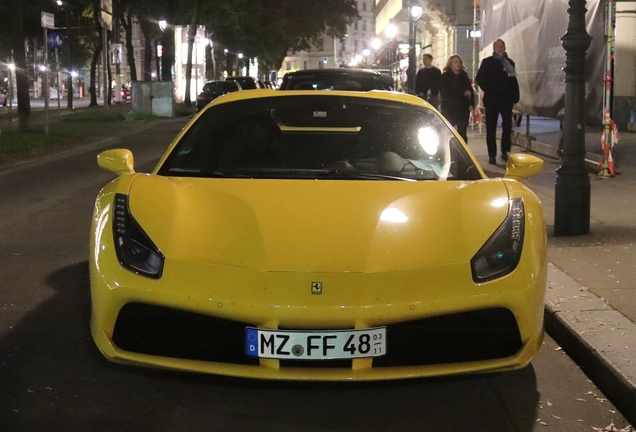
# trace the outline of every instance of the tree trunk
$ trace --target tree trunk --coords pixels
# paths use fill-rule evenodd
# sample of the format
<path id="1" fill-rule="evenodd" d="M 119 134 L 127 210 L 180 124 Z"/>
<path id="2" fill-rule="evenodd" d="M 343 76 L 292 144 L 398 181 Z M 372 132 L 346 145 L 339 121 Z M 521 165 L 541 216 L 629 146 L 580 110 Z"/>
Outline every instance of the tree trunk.
<path id="1" fill-rule="evenodd" d="M 149 24 L 147 21 L 143 20 L 140 23 L 140 27 L 143 35 L 144 41 L 144 56 L 143 63 L 142 80 L 147 82 L 152 80 L 152 39 L 148 28 Z"/>
<path id="2" fill-rule="evenodd" d="M 90 101 L 89 106 L 97 106 L 96 81 L 96 73 L 97 63 L 99 59 L 100 55 L 102 51 L 102 44 L 99 44 L 96 48 L 91 59 L 90 74 L 90 81 L 89 85 Z"/>
<path id="3" fill-rule="evenodd" d="M 175 51 L 174 50 L 174 38 L 175 0 L 167 0 L 166 13 L 166 18 L 168 20 L 168 26 L 163 33 L 161 38 L 162 50 L 163 53 L 161 59 L 161 81 L 172 81 L 172 71 Z"/>
<path id="4" fill-rule="evenodd" d="M 190 93 L 191 89 L 192 67 L 192 54 L 197 28 L 196 22 L 197 18 L 197 2 L 195 1 L 194 9 L 192 17 L 191 23 L 188 30 L 188 37 L 187 60 L 185 78 L 186 82 L 185 87 L 185 104 L 188 108 L 192 106 L 191 98 Z"/>
<path id="5" fill-rule="evenodd" d="M 18 109 L 19 126 L 21 131 L 29 128 L 31 113 L 28 78 L 26 74 L 27 67 L 26 62 L 24 47 L 23 10 L 23 0 L 12 0 L 12 43 L 15 66 Z"/>
<path id="6" fill-rule="evenodd" d="M 126 52 L 127 62 L 129 66 L 130 70 L 131 77 L 131 81 L 137 81 L 137 76 L 133 44 L 132 43 L 132 18 L 130 13 L 127 14 L 123 13 L 120 16 L 120 22 L 124 28 L 125 32 L 126 48 Z"/>

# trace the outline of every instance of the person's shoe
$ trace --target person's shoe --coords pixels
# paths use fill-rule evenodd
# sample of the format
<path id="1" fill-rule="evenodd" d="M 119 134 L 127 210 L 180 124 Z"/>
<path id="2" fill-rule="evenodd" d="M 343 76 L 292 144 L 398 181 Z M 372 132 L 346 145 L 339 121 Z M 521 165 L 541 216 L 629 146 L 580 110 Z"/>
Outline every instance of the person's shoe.
<path id="1" fill-rule="evenodd" d="M 489 161 L 488 163 L 492 165 L 496 165 L 496 157 L 492 156 L 494 157 L 489 157 Z"/>
<path id="2" fill-rule="evenodd" d="M 501 155 L 501 159 L 504 161 L 507 161 L 508 159 L 508 154 L 505 152 L 504 151 Z"/>

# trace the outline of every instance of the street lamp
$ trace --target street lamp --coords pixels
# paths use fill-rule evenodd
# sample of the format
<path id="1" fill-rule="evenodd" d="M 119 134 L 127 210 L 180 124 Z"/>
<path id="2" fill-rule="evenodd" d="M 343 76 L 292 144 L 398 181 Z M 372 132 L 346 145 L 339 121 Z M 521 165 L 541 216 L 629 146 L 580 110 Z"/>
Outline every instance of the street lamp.
<path id="1" fill-rule="evenodd" d="M 564 115 L 562 164 L 556 171 L 554 232 L 555 236 L 588 234 L 590 227 L 590 202 L 591 186 L 585 163 L 585 64 L 586 52 L 591 43 L 591 38 L 586 29 L 585 16 L 586 11 L 585 0 L 569 0 L 569 21 L 566 34 L 561 38 L 563 47 L 566 52 L 565 83 L 566 81 Z"/>
<path id="2" fill-rule="evenodd" d="M 411 0 L 409 8 L 409 62 L 407 72 L 407 76 L 408 92 L 415 95 L 416 62 L 416 30 L 415 28 L 417 20 L 421 17 L 423 8 L 422 7 L 418 0 Z"/>
<path id="3" fill-rule="evenodd" d="M 387 26 L 385 31 L 387 39 L 390 39 L 388 40 L 395 38 L 395 37 L 397 33 L 397 28 L 394 23 L 389 23 Z"/>

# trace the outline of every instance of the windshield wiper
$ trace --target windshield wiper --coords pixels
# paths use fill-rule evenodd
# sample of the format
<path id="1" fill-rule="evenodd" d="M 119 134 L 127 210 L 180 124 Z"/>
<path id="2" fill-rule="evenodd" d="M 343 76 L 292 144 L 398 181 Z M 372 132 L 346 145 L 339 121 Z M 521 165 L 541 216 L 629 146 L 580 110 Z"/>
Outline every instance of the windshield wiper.
<path id="1" fill-rule="evenodd" d="M 373 173 L 347 169 L 343 170 L 337 169 L 331 169 L 327 170 L 317 170 L 320 174 L 326 177 L 333 178 L 351 179 L 374 180 L 386 180 L 409 181 L 416 181 L 415 179 L 398 176 Z"/>
<path id="2" fill-rule="evenodd" d="M 168 170 L 168 174 L 172 174 L 180 176 L 191 177 L 221 178 L 226 178 L 231 177 L 226 174 L 218 170 L 214 169 L 188 168 L 179 168 L 175 167 Z"/>

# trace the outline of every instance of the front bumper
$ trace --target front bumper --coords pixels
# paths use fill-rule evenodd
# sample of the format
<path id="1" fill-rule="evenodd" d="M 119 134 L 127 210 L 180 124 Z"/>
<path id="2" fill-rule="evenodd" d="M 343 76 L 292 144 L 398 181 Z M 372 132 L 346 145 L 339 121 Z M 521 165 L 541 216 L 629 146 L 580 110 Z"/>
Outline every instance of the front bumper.
<path id="1" fill-rule="evenodd" d="M 93 337 L 99 349 L 110 361 L 198 372 L 267 379 L 312 380 L 378 380 L 518 369 L 526 366 L 538 351 L 543 339 L 543 304 L 546 276 L 545 265 L 523 262 L 507 277 L 478 286 L 473 283 L 466 263 L 427 269 L 371 274 L 315 274 L 255 271 L 167 261 L 164 276 L 161 280 L 150 280 L 121 269 L 98 273 L 96 264 L 91 265 L 92 314 L 91 323 Z M 245 330 L 247 326 L 266 328 L 307 329 L 361 328 L 387 326 L 388 352 L 384 357 L 319 362 L 255 359 L 244 355 Z M 311 295 L 311 281 L 322 280 L 325 291 L 320 295 Z"/>

